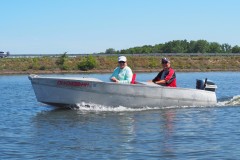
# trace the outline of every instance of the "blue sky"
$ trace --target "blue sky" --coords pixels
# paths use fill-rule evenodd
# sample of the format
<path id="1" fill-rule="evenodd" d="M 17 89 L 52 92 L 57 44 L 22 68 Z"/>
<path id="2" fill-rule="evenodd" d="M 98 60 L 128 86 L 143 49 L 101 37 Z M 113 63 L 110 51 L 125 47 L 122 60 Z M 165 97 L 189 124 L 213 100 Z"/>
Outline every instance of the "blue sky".
<path id="1" fill-rule="evenodd" d="M 203 39 L 212 42 L 227 43 L 232 46 L 236 45 L 240 45 L 240 0 L 37 0 L 0 0 L 0 25 L 0 51 L 10 51 L 11 54 L 60 54 L 64 52 L 71 54 L 105 52 L 106 49 L 111 48 L 118 50 L 145 45 L 153 45 L 174 40 L 196 40 Z"/>

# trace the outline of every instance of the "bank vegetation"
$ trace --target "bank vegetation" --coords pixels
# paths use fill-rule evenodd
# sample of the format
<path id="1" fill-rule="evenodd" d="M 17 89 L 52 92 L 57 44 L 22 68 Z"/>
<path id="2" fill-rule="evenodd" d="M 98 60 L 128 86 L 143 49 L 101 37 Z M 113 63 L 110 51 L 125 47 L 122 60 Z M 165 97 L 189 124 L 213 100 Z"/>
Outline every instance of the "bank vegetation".
<path id="1" fill-rule="evenodd" d="M 117 65 L 117 61 L 118 55 L 104 56 L 93 56 L 89 55 L 76 57 L 69 57 L 66 52 L 59 57 L 45 57 L 23 58 L 4 58 L 0 59 L 0 74 L 30 74 L 37 73 L 35 74 L 54 73 L 78 73 L 82 72 L 87 73 L 93 73 L 112 72 Z M 211 56 L 204 55 L 200 56 L 165 56 L 170 59 L 173 68 L 177 71 L 228 71 L 240 71 L 240 56 Z M 135 56 L 130 54 L 127 56 L 128 64 L 134 72 L 153 72 L 158 71 L 162 68 L 160 61 L 163 56 Z"/>

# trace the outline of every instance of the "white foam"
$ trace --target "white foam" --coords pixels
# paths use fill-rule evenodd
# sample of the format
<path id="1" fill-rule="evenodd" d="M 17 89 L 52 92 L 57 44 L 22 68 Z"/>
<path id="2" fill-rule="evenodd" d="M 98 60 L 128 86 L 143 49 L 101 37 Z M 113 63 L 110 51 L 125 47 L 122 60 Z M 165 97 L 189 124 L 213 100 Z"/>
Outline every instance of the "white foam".
<path id="1" fill-rule="evenodd" d="M 217 103 L 217 106 L 235 106 L 240 105 L 240 95 L 236 95 L 238 96 L 233 96 L 233 98 L 229 100 L 225 101 L 221 101 Z"/>
<path id="2" fill-rule="evenodd" d="M 72 109 L 77 110 L 91 112 L 122 112 L 129 111 L 127 112 L 135 111 L 139 111 L 154 110 L 169 109 L 186 108 L 205 108 L 206 106 L 173 106 L 157 107 L 148 107 L 148 106 L 136 108 L 134 106 L 134 108 L 123 106 L 114 107 L 112 106 L 106 106 L 92 103 L 88 103 L 83 102 L 81 103 L 76 105 L 78 106 L 71 107 Z M 225 101 L 221 101 L 217 103 L 217 105 L 212 106 L 208 106 L 206 107 L 216 107 L 227 106 L 231 106 L 240 105 L 240 95 L 236 95 L 238 96 L 234 96 L 232 99 Z"/>
<path id="3" fill-rule="evenodd" d="M 91 111 L 100 112 L 102 111 L 107 112 L 105 111 L 115 112 L 132 111 L 141 111 L 148 110 L 161 109 L 158 107 L 146 107 L 148 106 L 139 108 L 133 108 L 122 106 L 114 107 L 110 106 L 106 106 L 92 103 L 86 103 L 82 102 L 81 104 L 77 104 L 77 106 L 72 109 L 84 111 Z"/>
<path id="4" fill-rule="evenodd" d="M 106 106 L 92 103 L 88 103 L 82 102 L 81 104 L 77 104 L 77 106 L 71 107 L 73 110 L 77 110 L 91 112 L 126 112 L 124 111 L 130 112 L 152 110 L 172 109 L 183 108 L 187 108 L 202 107 L 200 106 L 174 106 L 156 107 L 148 107 L 148 106 L 136 108 L 137 107 L 131 108 L 132 107 L 118 106 L 119 107 Z"/>

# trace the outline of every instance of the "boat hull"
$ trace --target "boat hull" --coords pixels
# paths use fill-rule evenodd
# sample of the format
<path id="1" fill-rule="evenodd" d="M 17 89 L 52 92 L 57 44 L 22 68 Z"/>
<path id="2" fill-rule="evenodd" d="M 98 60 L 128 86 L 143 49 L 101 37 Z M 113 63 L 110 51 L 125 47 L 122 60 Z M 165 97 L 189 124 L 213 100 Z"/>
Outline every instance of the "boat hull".
<path id="1" fill-rule="evenodd" d="M 31 81 L 36 97 L 39 102 L 56 106 L 63 106 L 76 105 L 86 103 L 91 103 L 115 107 L 121 106 L 130 107 L 155 107 L 178 106 L 209 106 L 217 104 L 216 96 L 215 92 L 194 89 L 180 88 L 164 87 L 157 85 L 153 85 L 145 83 L 139 84 L 120 84 L 108 82 L 103 82 L 97 79 L 87 78 L 68 78 L 40 77 L 36 75 L 30 75 L 29 78 Z"/>

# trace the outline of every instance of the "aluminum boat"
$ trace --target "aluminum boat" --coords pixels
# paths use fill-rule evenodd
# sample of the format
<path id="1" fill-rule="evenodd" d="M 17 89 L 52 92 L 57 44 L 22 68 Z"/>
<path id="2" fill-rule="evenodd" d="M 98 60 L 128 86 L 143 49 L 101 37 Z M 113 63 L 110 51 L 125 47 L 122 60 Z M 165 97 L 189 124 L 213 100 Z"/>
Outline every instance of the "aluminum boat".
<path id="1" fill-rule="evenodd" d="M 95 78 L 57 77 L 50 77 L 40 76 L 32 74 L 28 76 L 28 77 L 32 84 L 36 97 L 39 102 L 54 106 L 61 107 L 77 106 L 77 105 L 85 103 L 92 103 L 106 106 L 117 107 L 121 106 L 130 107 L 156 107 L 179 106 L 211 106 L 216 104 L 217 100 L 215 90 L 218 87 L 212 82 L 205 81 L 201 80 L 197 80 L 196 89 L 175 87 L 169 87 L 157 85 L 153 83 L 143 82 L 137 82 L 134 84 L 122 84 L 110 82 L 105 82 Z"/>

